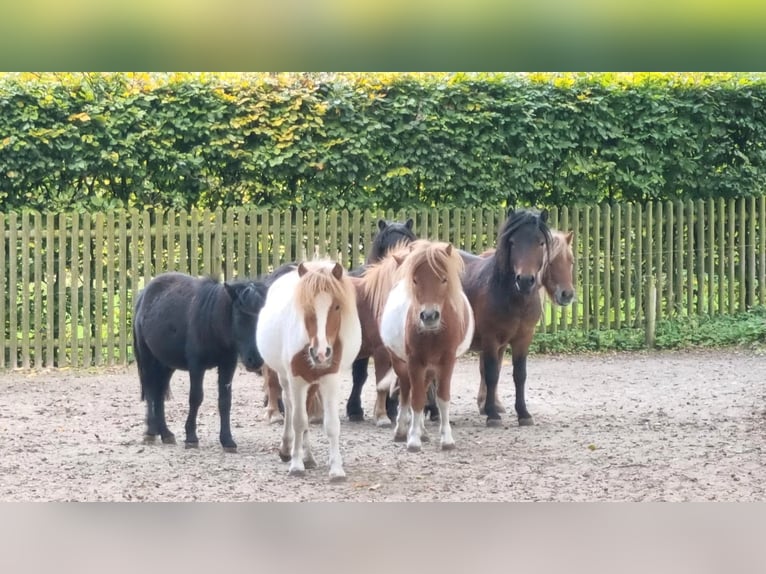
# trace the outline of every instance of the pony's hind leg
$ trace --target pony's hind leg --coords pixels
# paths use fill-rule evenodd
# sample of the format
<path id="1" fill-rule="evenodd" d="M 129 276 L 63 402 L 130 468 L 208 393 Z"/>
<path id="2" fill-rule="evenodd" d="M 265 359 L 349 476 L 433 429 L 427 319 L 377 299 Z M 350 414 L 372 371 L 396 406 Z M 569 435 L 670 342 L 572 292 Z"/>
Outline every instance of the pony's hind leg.
<path id="1" fill-rule="evenodd" d="M 311 385 L 308 390 L 307 400 L 307 404 L 306 406 L 310 424 L 322 424 L 324 415 L 321 395 L 319 391 L 318 385 Z"/>
<path id="2" fill-rule="evenodd" d="M 324 429 L 329 442 L 329 477 L 331 482 L 340 482 L 346 479 L 342 458 L 340 451 L 340 418 L 338 413 L 339 403 L 339 382 L 336 376 L 329 376 L 322 383 L 321 390 L 324 407 Z"/>
<path id="3" fill-rule="evenodd" d="M 189 411 L 185 425 L 185 434 L 186 432 L 185 445 L 186 448 L 197 448 L 199 444 L 199 440 L 196 432 L 198 411 L 204 397 L 203 383 L 204 377 L 204 370 L 194 367 L 190 367 L 189 373 L 190 379 L 189 404 Z"/>
<path id="4" fill-rule="evenodd" d="M 396 383 L 396 374 L 393 370 L 389 353 L 383 346 L 374 353 L 374 360 L 376 379 L 376 401 L 374 409 L 374 418 L 376 426 L 381 427 L 391 427 L 392 422 L 396 421 L 396 405 L 390 405 L 389 403 L 394 400 L 391 396 L 391 391 L 394 387 Z"/>
<path id="5" fill-rule="evenodd" d="M 347 401 L 346 412 L 349 421 L 354 422 L 362 422 L 364 419 L 364 412 L 361 401 L 361 392 L 368 376 L 368 371 L 369 357 L 355 359 L 352 365 L 352 389 Z"/>
<path id="6" fill-rule="evenodd" d="M 266 417 L 269 424 L 283 422 L 284 403 L 282 401 L 282 390 L 279 382 L 277 373 L 268 367 L 264 365 L 263 371 L 264 385 L 264 389 L 266 393 Z M 282 403 L 282 407 L 280 410 L 280 403 Z"/>
<path id="7" fill-rule="evenodd" d="M 153 374 L 154 383 L 150 390 L 151 399 L 147 395 L 147 429 L 145 437 L 145 442 L 154 442 L 155 435 L 160 435 L 163 444 L 176 444 L 175 435 L 168 429 L 166 421 L 164 403 L 168 392 L 170 379 L 174 370 L 164 366 L 158 365 Z"/>

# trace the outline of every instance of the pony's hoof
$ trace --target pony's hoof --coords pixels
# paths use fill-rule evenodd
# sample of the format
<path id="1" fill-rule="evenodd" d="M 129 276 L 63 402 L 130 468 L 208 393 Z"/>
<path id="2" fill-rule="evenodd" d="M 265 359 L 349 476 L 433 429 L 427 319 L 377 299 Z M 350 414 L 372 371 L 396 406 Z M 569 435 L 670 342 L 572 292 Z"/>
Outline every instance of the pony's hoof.
<path id="1" fill-rule="evenodd" d="M 519 418 L 519 426 L 534 426 L 534 421 L 532 417 L 530 416 L 531 417 Z"/>
<path id="2" fill-rule="evenodd" d="M 375 423 L 376 427 L 381 428 L 391 428 L 392 426 L 392 422 L 387 418 L 380 418 L 375 421 Z"/>
<path id="3" fill-rule="evenodd" d="M 147 445 L 154 444 L 156 443 L 156 435 L 152 435 L 146 434 L 143 437 L 143 443 Z"/>
<path id="4" fill-rule="evenodd" d="M 413 453 L 418 453 L 422 450 L 420 445 L 414 444 L 408 444 L 407 447 L 407 451 Z"/>
<path id="5" fill-rule="evenodd" d="M 280 458 L 282 462 L 289 462 L 291 459 L 291 455 L 289 454 L 284 454 L 281 452 L 279 452 L 279 458 Z"/>
<path id="6" fill-rule="evenodd" d="M 309 420 L 309 424 L 315 425 L 319 425 L 323 424 L 324 420 L 323 417 L 314 417 Z"/>
<path id="7" fill-rule="evenodd" d="M 394 437 L 394 442 L 406 442 L 407 438 L 407 434 L 395 434 Z"/>
<path id="8" fill-rule="evenodd" d="M 274 414 L 268 416 L 268 423 L 271 424 L 280 424 L 284 422 L 284 417 L 280 414 Z"/>
<path id="9" fill-rule="evenodd" d="M 493 428 L 497 427 L 501 427 L 503 423 L 501 418 L 497 417 L 498 418 L 487 418 L 486 425 L 488 427 Z"/>
<path id="10" fill-rule="evenodd" d="M 198 449 L 199 447 L 199 442 L 193 442 L 185 441 L 184 445 L 186 449 Z"/>
<path id="11" fill-rule="evenodd" d="M 313 469 L 317 468 L 317 464 L 315 460 L 313 458 L 311 459 L 304 459 L 304 467 L 307 469 Z"/>
<path id="12" fill-rule="evenodd" d="M 236 454 L 238 452 L 236 444 L 235 446 L 223 446 L 223 451 L 227 453 L 234 453 Z"/>
<path id="13" fill-rule="evenodd" d="M 455 443 L 453 442 L 442 442 L 441 445 L 441 449 L 444 451 L 450 451 L 455 449 Z"/>
<path id="14" fill-rule="evenodd" d="M 364 415 L 362 414 L 349 414 L 347 419 L 351 422 L 364 422 Z"/>
<path id="15" fill-rule="evenodd" d="M 334 473 L 330 474 L 329 481 L 334 484 L 346 482 L 347 478 L 345 473 L 342 471 L 339 473 Z"/>
<path id="16" fill-rule="evenodd" d="M 172 434 L 160 438 L 163 444 L 172 445 L 176 445 L 177 443 L 175 436 Z"/>
<path id="17" fill-rule="evenodd" d="M 305 477 L 306 474 L 304 469 L 295 468 L 291 468 L 288 472 L 288 475 L 294 477 Z"/>

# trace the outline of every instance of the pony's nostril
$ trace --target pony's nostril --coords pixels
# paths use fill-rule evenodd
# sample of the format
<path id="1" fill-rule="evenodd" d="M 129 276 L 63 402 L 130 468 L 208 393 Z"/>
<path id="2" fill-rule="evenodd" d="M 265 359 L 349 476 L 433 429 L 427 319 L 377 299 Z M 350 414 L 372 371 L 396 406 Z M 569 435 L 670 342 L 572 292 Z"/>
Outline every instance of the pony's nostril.
<path id="1" fill-rule="evenodd" d="M 432 315 L 432 318 L 434 321 L 439 320 L 440 316 L 440 315 L 439 311 L 434 311 Z"/>
<path id="2" fill-rule="evenodd" d="M 328 346 L 325 351 L 325 354 L 327 358 L 330 358 L 332 355 L 332 348 Z"/>

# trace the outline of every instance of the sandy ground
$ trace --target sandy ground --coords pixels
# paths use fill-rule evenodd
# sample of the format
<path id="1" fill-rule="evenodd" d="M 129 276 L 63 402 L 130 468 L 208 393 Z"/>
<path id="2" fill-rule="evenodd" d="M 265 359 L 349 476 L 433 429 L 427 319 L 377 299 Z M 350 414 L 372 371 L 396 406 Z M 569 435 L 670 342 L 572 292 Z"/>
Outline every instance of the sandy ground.
<path id="1" fill-rule="evenodd" d="M 265 423 L 260 377 L 240 370 L 234 380 L 233 432 L 240 449 L 236 454 L 224 453 L 219 444 L 214 371 L 207 374 L 199 424 L 200 449 L 185 450 L 182 443 L 189 380 L 185 373 L 176 373 L 171 384 L 174 395 L 167 406 L 169 425 L 180 445 L 143 445 L 144 407 L 134 367 L 96 371 L 5 372 L 0 377 L 0 501 L 98 500 L 121 501 L 188 500 L 221 501 L 514 501 L 525 500 L 586 501 L 605 500 L 630 501 L 753 501 L 766 499 L 766 356 L 743 350 L 554 357 L 538 356 L 529 359 L 527 401 L 537 425 L 519 428 L 513 415 L 504 417 L 504 427 L 488 429 L 475 404 L 478 368 L 476 357 L 461 359 L 454 375 L 452 408 L 456 451 L 440 451 L 436 423 L 427 423 L 433 440 L 418 454 L 408 453 L 403 444 L 392 442 L 393 430 L 376 428 L 372 422 L 350 423 L 342 417 L 341 442 L 348 482 L 330 485 L 327 475 L 327 442 L 320 425 L 311 425 L 312 442 L 319 466 L 304 478 L 289 477 L 277 454 L 282 426 Z M 508 364 L 501 373 L 500 392 L 504 404 L 512 409 L 514 391 Z M 375 394 L 370 384 L 363 395 L 366 414 L 370 415 Z M 345 377 L 343 391 L 347 397 L 351 379 Z"/>

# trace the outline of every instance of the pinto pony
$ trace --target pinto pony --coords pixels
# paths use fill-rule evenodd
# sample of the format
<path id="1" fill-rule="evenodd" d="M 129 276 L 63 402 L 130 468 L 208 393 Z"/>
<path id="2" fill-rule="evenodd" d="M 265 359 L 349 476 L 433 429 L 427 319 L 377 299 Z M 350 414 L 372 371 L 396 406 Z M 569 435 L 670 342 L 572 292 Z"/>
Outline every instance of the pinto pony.
<path id="1" fill-rule="evenodd" d="M 259 369 L 263 363 L 254 336 L 260 311 L 265 301 L 267 288 L 263 283 L 248 280 L 222 284 L 210 278 L 197 278 L 181 273 L 171 272 L 162 274 L 150 281 L 137 297 L 133 318 L 133 345 L 141 386 L 141 398 L 147 403 L 145 442 L 153 442 L 158 434 L 164 444 L 175 444 L 175 435 L 167 428 L 164 406 L 172 373 L 178 369 L 188 371 L 190 377 L 189 412 L 185 427 L 187 448 L 197 447 L 196 421 L 199 407 L 203 399 L 203 378 L 206 370 L 218 367 L 218 402 L 220 418 L 220 441 L 225 451 L 236 452 L 237 447 L 230 430 L 231 383 L 239 356 L 248 370 Z"/>
<path id="2" fill-rule="evenodd" d="M 381 339 L 390 352 L 394 370 L 399 378 L 400 391 L 399 406 L 394 440 L 398 442 L 406 441 L 408 451 L 415 452 L 421 451 L 421 440 L 426 440 L 424 410 L 428 385 L 435 382 L 440 422 L 440 440 L 442 449 L 453 449 L 455 444 L 452 434 L 449 415 L 451 378 L 456 359 L 468 349 L 474 333 L 474 320 L 471 306 L 461 287 L 460 275 L 463 270 L 462 260 L 451 244 L 421 241 L 411 244 L 411 250 L 396 271 L 396 283 L 388 296 L 384 307 L 379 315 Z"/>
<path id="3" fill-rule="evenodd" d="M 256 332 L 256 341 L 266 364 L 277 373 L 283 392 L 285 411 L 283 436 L 279 454 L 283 461 L 290 461 L 289 475 L 303 476 L 306 468 L 315 468 L 316 463 L 311 452 L 308 434 L 307 394 L 310 386 L 318 386 L 324 406 L 324 427 L 330 444 L 329 473 L 331 481 L 346 480 L 339 445 L 340 422 L 338 413 L 340 373 L 349 369 L 361 346 L 361 328 L 357 311 L 354 287 L 340 264 L 326 261 L 304 262 L 275 280 L 269 289 Z"/>

